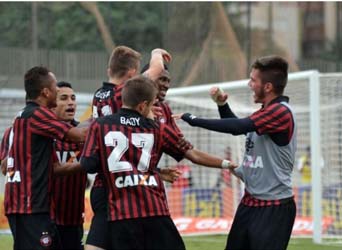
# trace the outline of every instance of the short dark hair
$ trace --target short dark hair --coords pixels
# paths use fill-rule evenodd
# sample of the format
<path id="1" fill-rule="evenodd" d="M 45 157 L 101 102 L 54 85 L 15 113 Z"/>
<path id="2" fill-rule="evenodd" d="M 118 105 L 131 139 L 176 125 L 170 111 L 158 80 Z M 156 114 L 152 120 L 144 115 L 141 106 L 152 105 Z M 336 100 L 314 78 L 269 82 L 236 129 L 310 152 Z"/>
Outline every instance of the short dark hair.
<path id="1" fill-rule="evenodd" d="M 140 75 L 132 78 L 126 81 L 122 90 L 122 101 L 124 105 L 134 108 L 135 107 L 140 103 L 144 102 L 145 101 L 149 102 L 153 101 L 156 97 L 158 91 L 154 82 L 145 76 Z"/>
<path id="2" fill-rule="evenodd" d="M 287 83 L 288 73 L 288 63 L 286 60 L 279 56 L 273 55 L 269 56 L 263 57 L 257 59 L 252 65 L 252 68 L 259 70 L 261 74 L 261 79 L 263 83 L 267 83 L 268 82 L 272 83 L 273 86 L 276 94 L 280 95 L 283 94 L 285 88 Z"/>
<path id="3" fill-rule="evenodd" d="M 65 87 L 73 89 L 71 83 L 63 81 L 57 83 L 57 87 L 58 87 L 60 88 Z"/>
<path id="4" fill-rule="evenodd" d="M 51 72 L 48 68 L 41 66 L 37 66 L 32 68 L 26 72 L 24 78 L 24 82 L 26 94 L 26 98 L 29 99 L 36 99 L 40 94 L 43 88 L 50 87 L 50 77 L 49 73 Z"/>
<path id="5" fill-rule="evenodd" d="M 147 64 L 145 64 L 143 68 L 142 68 L 140 73 L 142 74 L 149 69 L 150 65 L 148 62 Z M 164 70 L 168 71 L 168 67 L 164 62 Z"/>
<path id="6" fill-rule="evenodd" d="M 141 59 L 141 54 L 138 52 L 128 47 L 124 46 L 116 46 L 118 47 L 114 48 L 110 57 L 108 64 L 108 68 L 110 69 L 112 78 L 113 77 L 123 77 L 129 69 L 137 69 Z"/>

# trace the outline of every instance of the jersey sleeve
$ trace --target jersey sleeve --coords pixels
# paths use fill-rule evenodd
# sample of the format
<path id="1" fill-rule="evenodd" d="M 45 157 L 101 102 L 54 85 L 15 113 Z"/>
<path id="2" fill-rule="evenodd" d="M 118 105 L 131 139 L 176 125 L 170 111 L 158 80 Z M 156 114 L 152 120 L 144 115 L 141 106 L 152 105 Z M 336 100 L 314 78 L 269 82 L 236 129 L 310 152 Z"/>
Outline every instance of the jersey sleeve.
<path id="1" fill-rule="evenodd" d="M 163 125 L 162 127 L 161 125 L 162 137 L 162 141 L 163 139 L 162 146 L 163 152 L 164 152 L 172 157 L 176 160 L 179 161 L 183 159 L 185 154 L 186 153 L 188 149 L 192 148 L 192 146 L 190 143 L 186 142 L 188 145 L 182 147 L 178 147 L 177 145 L 179 141 L 183 139 L 174 129 L 167 125 Z"/>
<path id="2" fill-rule="evenodd" d="M 280 103 L 276 103 L 269 106 L 254 113 L 249 117 L 252 121 L 256 129 L 256 131 L 259 135 L 266 134 L 285 133 L 292 134 L 294 123 L 293 117 L 290 109 L 286 106 Z"/>
<path id="3" fill-rule="evenodd" d="M 169 125 L 179 136 L 184 137 L 183 133 L 181 131 L 172 116 L 172 112 L 169 106 L 168 105 L 164 105 L 168 108 L 168 112 L 167 114 L 169 119 L 166 120 L 168 121 L 167 125 Z"/>
<path id="4" fill-rule="evenodd" d="M 72 126 L 64 122 L 59 120 L 55 114 L 53 112 L 46 108 L 39 108 L 34 111 L 34 112 L 30 120 L 31 128 L 32 132 L 40 135 L 55 139 L 62 140 L 67 132 L 72 128 Z"/>
<path id="5" fill-rule="evenodd" d="M 83 150 L 81 157 L 81 166 L 86 172 L 91 173 L 95 173 L 98 171 L 99 161 L 99 152 L 98 137 L 99 129 L 98 125 L 95 120 L 91 125 L 84 145 Z"/>
<path id="6" fill-rule="evenodd" d="M 0 148 L 0 160 L 3 160 L 8 154 L 9 144 L 9 140 L 11 129 L 12 128 L 7 128 L 4 133 L 1 143 Z"/>

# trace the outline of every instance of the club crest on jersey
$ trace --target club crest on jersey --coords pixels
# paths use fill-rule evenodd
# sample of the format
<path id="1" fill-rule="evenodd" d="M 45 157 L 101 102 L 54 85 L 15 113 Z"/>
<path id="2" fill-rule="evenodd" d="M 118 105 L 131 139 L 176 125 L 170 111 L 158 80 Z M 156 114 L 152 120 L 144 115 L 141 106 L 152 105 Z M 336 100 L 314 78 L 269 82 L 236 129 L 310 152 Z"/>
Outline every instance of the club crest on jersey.
<path id="1" fill-rule="evenodd" d="M 159 119 L 160 123 L 165 123 L 166 121 L 164 117 L 162 117 Z"/>
<path id="2" fill-rule="evenodd" d="M 246 152 L 250 152 L 250 150 L 254 148 L 254 142 L 249 138 L 247 138 L 245 144 L 245 146 Z"/>
<path id="3" fill-rule="evenodd" d="M 158 186 L 157 182 L 154 176 L 152 175 L 148 175 L 137 174 L 133 175 L 130 175 L 117 177 L 115 181 L 115 186 L 118 188 L 132 187 L 141 185 L 146 186 Z"/>
<path id="4" fill-rule="evenodd" d="M 41 246 L 46 247 L 48 247 L 52 245 L 52 239 L 50 235 L 49 236 L 48 232 L 43 232 L 41 238 L 40 237 L 40 242 Z"/>

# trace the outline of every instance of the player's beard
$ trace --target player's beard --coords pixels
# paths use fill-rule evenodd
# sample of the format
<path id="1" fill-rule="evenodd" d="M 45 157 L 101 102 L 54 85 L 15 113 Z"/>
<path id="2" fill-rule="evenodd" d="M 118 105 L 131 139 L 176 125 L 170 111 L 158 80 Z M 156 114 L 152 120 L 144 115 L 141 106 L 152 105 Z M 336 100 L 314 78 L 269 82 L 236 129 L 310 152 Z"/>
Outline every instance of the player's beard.
<path id="1" fill-rule="evenodd" d="M 254 93 L 254 102 L 257 103 L 262 103 L 265 98 L 266 94 L 265 95 L 265 90 L 262 88 L 258 89 L 260 90 L 255 90 Z"/>

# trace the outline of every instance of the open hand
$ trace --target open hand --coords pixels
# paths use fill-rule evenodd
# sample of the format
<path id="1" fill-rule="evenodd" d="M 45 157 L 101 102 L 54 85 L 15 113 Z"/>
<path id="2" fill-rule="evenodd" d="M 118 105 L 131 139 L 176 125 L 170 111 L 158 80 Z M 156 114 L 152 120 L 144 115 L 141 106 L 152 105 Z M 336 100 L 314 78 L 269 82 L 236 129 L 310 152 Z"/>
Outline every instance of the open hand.
<path id="1" fill-rule="evenodd" d="M 181 177 L 182 171 L 180 169 L 173 167 L 169 167 L 165 168 L 161 168 L 160 171 L 160 175 L 162 179 L 163 180 L 172 183 L 176 180 L 177 180 L 180 175 Z"/>
<path id="2" fill-rule="evenodd" d="M 161 117 L 163 115 L 162 108 L 158 106 L 152 106 L 153 117 L 154 116 L 156 118 Z"/>

